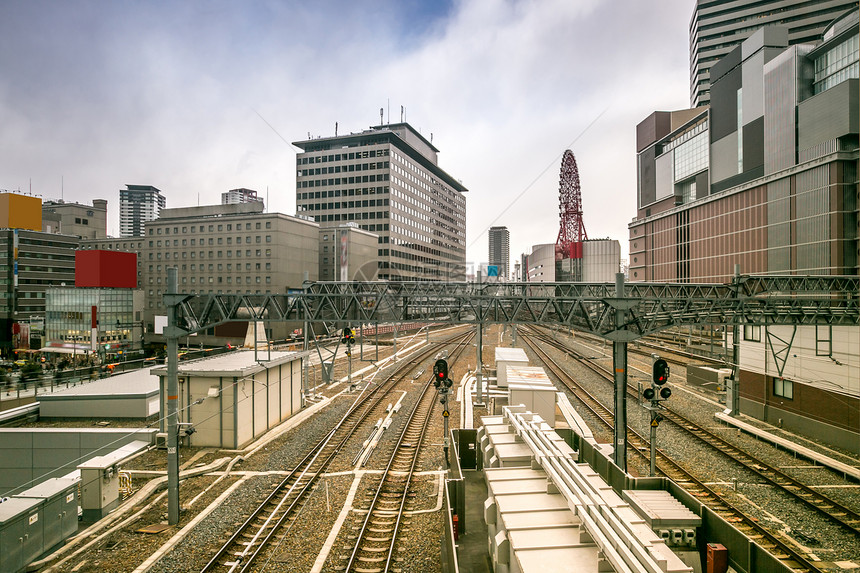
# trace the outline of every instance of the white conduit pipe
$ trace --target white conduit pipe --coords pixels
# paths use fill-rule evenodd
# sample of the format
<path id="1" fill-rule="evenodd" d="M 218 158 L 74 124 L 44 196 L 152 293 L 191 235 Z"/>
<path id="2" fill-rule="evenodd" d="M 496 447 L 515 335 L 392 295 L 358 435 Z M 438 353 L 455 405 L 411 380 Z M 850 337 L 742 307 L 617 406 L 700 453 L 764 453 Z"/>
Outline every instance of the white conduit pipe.
<path id="1" fill-rule="evenodd" d="M 515 412 L 505 407 L 505 414 L 513 430 L 531 449 L 537 462 L 547 473 L 550 480 L 564 496 L 572 510 L 579 516 L 588 531 L 616 571 L 625 571 L 647 573 L 661 573 L 662 569 L 628 525 L 616 515 L 612 508 L 606 503 L 601 494 L 580 472 L 569 455 L 561 450 L 556 441 L 550 439 L 548 426 L 534 419 L 534 415 Z"/>

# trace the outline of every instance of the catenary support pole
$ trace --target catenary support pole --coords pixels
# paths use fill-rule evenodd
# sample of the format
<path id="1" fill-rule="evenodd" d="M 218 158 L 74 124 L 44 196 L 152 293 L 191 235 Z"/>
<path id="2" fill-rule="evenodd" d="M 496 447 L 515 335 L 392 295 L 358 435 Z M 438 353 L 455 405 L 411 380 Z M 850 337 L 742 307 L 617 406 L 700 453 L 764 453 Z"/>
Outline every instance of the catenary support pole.
<path id="1" fill-rule="evenodd" d="M 740 323 L 735 319 L 732 326 L 732 362 L 731 366 L 732 370 L 732 384 L 729 408 L 732 416 L 739 416 L 739 391 L 740 387 L 739 380 L 740 336 Z M 734 275 L 732 280 L 732 284 L 735 290 L 735 296 L 739 298 L 740 290 L 740 264 L 734 264 Z"/>
<path id="2" fill-rule="evenodd" d="M 476 348 L 477 352 L 476 359 L 477 363 L 476 372 L 476 387 L 477 389 L 475 406 L 483 407 L 485 404 L 483 398 L 483 388 L 482 355 L 482 332 L 483 328 L 481 322 L 476 325 L 477 331 L 477 341 Z"/>
<path id="3" fill-rule="evenodd" d="M 310 386 L 308 377 L 309 345 L 309 324 L 308 320 L 309 314 L 309 309 L 305 301 L 304 319 L 302 332 L 303 336 L 303 351 L 302 364 L 303 368 L 302 375 L 302 387 L 301 398 L 303 407 L 307 397 L 308 391 Z M 308 292 L 309 272 L 304 270 L 303 275 L 303 293 L 306 297 Z"/>
<path id="4" fill-rule="evenodd" d="M 615 340 L 613 344 L 613 352 L 615 395 L 614 462 L 625 474 L 627 470 L 626 449 L 626 400 L 627 378 L 627 342 L 623 340 Z M 625 325 L 626 317 L 626 309 L 615 307 L 615 314 L 616 319 L 615 324 L 618 329 L 622 329 Z M 624 273 L 616 273 L 616 299 L 624 298 Z"/>
<path id="5" fill-rule="evenodd" d="M 179 500 L 179 471 L 178 438 L 178 344 L 177 306 L 179 301 L 177 295 L 177 267 L 169 267 L 167 271 L 167 295 L 168 327 L 166 332 L 167 372 L 167 451 L 168 503 L 168 521 L 170 525 L 178 524 L 180 511 Z"/>

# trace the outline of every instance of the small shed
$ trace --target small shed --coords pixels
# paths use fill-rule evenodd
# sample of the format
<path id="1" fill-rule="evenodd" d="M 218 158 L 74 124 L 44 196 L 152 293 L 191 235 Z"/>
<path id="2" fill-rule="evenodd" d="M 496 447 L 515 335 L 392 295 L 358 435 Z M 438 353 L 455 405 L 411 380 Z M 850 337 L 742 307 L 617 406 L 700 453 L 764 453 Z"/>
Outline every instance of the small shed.
<path id="1" fill-rule="evenodd" d="M 213 357 L 179 363 L 178 368 L 178 400 L 179 422 L 191 424 L 195 431 L 185 438 L 187 445 L 236 449 L 243 447 L 300 410 L 302 406 L 301 392 L 302 354 L 297 352 L 256 352 L 250 350 L 233 352 Z M 158 367 L 153 372 L 158 376 L 161 390 L 162 411 L 167 413 L 167 367 Z M 161 432 L 166 431 L 166 417 L 161 417 Z"/>
<path id="2" fill-rule="evenodd" d="M 556 396 L 557 390 L 543 368 L 531 366 L 507 366 L 508 400 L 509 405 L 523 404 L 528 411 L 539 414 L 551 427 L 555 427 L 556 409 Z"/>
<path id="3" fill-rule="evenodd" d="M 502 347 L 495 348 L 495 356 L 497 379 L 497 385 L 500 387 L 508 387 L 507 374 L 507 366 L 527 366 L 529 362 L 526 354 L 524 350 L 520 348 Z"/>
<path id="4" fill-rule="evenodd" d="M 128 418 L 145 418 L 159 414 L 159 378 L 151 372 L 154 367 L 124 373 L 68 388 L 57 392 L 39 396 L 41 417 Z"/>

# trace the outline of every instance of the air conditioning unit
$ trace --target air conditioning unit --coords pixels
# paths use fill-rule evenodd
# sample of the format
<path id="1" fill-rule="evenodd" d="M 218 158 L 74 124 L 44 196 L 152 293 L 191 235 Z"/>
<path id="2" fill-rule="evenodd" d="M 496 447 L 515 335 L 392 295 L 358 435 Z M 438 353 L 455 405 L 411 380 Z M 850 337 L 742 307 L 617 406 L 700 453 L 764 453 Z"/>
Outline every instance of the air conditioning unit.
<path id="1" fill-rule="evenodd" d="M 166 432 L 162 432 L 160 433 L 156 433 L 156 440 L 155 444 L 157 449 L 167 450 L 167 441 L 168 436 Z"/>

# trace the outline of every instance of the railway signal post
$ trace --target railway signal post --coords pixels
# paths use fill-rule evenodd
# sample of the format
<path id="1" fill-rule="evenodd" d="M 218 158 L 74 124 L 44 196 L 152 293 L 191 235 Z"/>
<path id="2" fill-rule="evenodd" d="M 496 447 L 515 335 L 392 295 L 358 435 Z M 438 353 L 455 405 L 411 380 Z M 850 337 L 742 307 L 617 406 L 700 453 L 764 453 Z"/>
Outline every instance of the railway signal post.
<path id="1" fill-rule="evenodd" d="M 448 362 L 441 358 L 436 360 L 433 370 L 433 376 L 434 386 L 436 387 L 440 397 L 440 402 L 443 407 L 443 448 L 446 465 L 448 464 L 449 436 L 449 421 L 448 398 L 449 393 L 452 382 L 448 374 Z"/>
<path id="2" fill-rule="evenodd" d="M 355 335 L 353 330 L 349 327 L 344 327 L 342 334 L 341 342 L 346 344 L 346 355 L 348 358 L 348 384 L 351 391 L 353 389 L 352 376 L 352 348 L 355 343 Z"/>
<path id="3" fill-rule="evenodd" d="M 671 396 L 671 389 L 666 385 L 670 374 L 670 370 L 667 362 L 656 354 L 652 354 L 652 377 L 651 386 L 642 390 L 642 397 L 651 403 L 645 407 L 650 411 L 651 416 L 650 429 L 650 476 L 656 476 L 656 432 L 659 424 L 664 418 L 658 413 L 661 407 L 660 402 L 667 399 Z"/>

